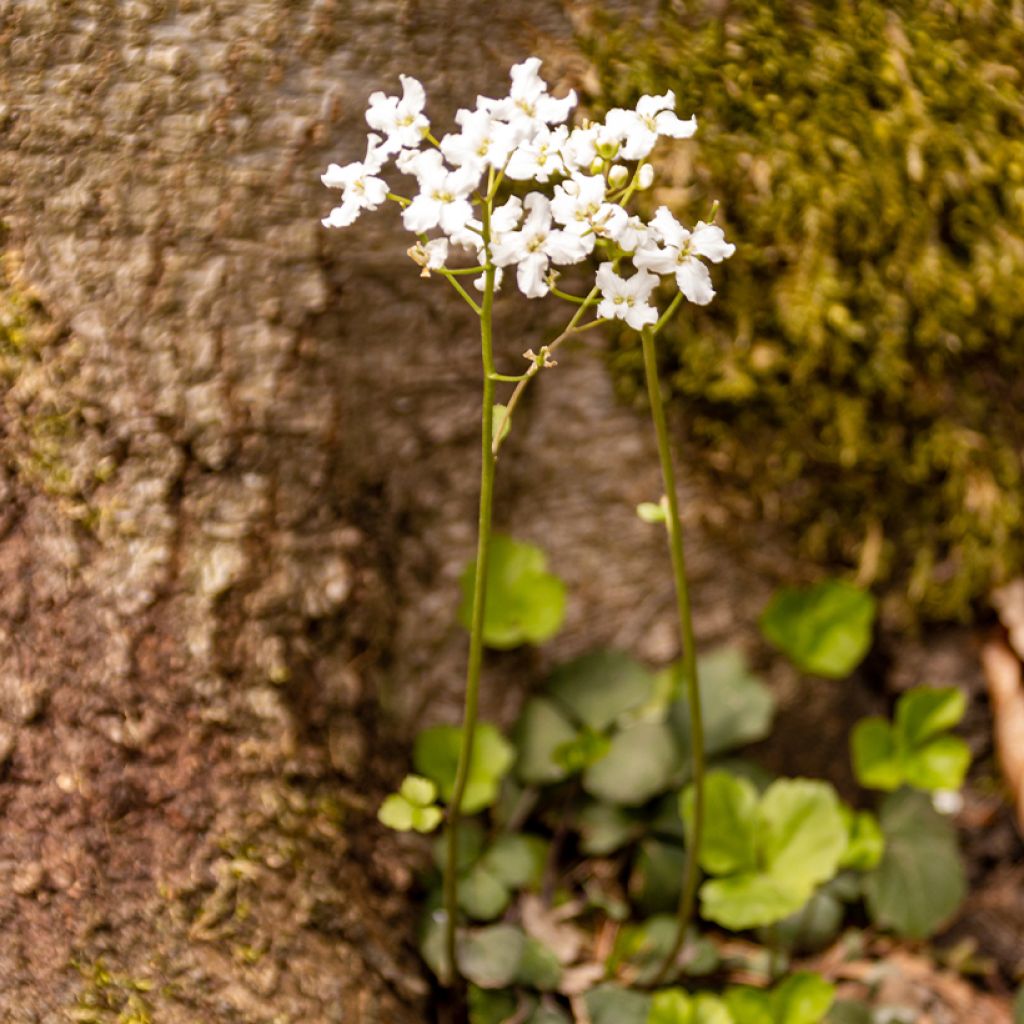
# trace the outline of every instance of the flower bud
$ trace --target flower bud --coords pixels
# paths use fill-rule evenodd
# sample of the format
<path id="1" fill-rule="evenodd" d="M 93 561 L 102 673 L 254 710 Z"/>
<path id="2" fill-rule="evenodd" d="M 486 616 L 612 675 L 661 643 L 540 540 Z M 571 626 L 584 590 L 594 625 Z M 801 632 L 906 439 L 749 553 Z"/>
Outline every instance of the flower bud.
<path id="1" fill-rule="evenodd" d="M 638 189 L 643 190 L 647 189 L 653 184 L 654 178 L 654 169 L 652 164 L 644 164 L 639 170 L 637 176 L 637 185 Z"/>
<path id="2" fill-rule="evenodd" d="M 629 175 L 628 169 L 621 165 L 614 165 L 610 170 L 608 176 L 608 182 L 614 188 L 618 188 L 624 185 Z"/>
<path id="3" fill-rule="evenodd" d="M 599 174 L 602 172 L 604 165 L 604 160 L 600 157 L 596 157 L 591 163 L 589 167 L 590 173 L 594 175 Z"/>

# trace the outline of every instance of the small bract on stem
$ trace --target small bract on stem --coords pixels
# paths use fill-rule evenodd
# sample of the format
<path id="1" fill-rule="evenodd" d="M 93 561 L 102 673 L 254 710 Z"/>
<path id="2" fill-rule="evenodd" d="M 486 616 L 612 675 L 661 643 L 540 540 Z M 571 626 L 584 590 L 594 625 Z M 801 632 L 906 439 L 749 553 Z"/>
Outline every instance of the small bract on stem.
<path id="1" fill-rule="evenodd" d="M 449 804 L 443 895 L 445 982 L 457 983 L 458 841 L 462 804 L 470 774 L 483 660 L 485 610 L 496 460 L 528 385 L 542 370 L 557 365 L 553 356 L 566 341 L 614 320 L 640 332 L 668 509 L 666 522 L 677 595 L 685 684 L 693 719 L 693 776 L 697 788 L 696 829 L 702 820 L 703 750 L 694 643 L 672 459 L 657 375 L 655 337 L 684 299 L 704 305 L 715 295 L 705 260 L 716 263 L 733 254 L 719 226 L 702 222 L 687 230 L 664 205 L 646 222 L 627 208 L 634 195 L 653 186 L 656 171 L 648 159 L 659 138 L 687 139 L 696 132 L 696 118 L 679 119 L 674 94 L 642 97 L 634 110 L 614 109 L 600 122 L 566 123 L 576 104 L 575 92 L 554 98 L 539 73 L 541 60 L 533 57 L 511 68 L 511 88 L 505 98 L 477 97 L 475 107 L 456 113 L 457 131 L 436 137 L 425 113 L 426 93 L 417 79 L 401 75 L 402 96 L 371 94 L 366 119 L 371 128 L 364 159 L 342 166 L 331 164 L 321 180 L 341 192 L 341 201 L 322 222 L 328 227 L 345 227 L 389 201 L 400 207 L 402 223 L 418 239 L 407 252 L 424 277 L 442 276 L 479 319 L 482 369 L 481 462 L 477 547 L 470 620 L 470 639 L 458 765 Z M 514 267 L 517 289 L 530 300 L 550 296 L 576 307 L 566 326 L 549 341 L 523 354 L 529 363 L 522 373 L 499 373 L 493 356 L 494 301 L 506 271 Z M 692 910 L 697 878 L 697 841 L 688 848 L 676 943 L 665 970 L 679 952 Z M 558 287 L 559 267 L 578 265 L 598 256 L 594 285 L 582 296 Z M 380 176 L 389 161 L 416 186 L 415 194 L 404 196 Z M 435 818 L 396 804 L 390 820 L 421 827 Z M 677 293 L 660 314 L 654 298 L 665 278 L 676 285 Z M 514 387 L 496 424 L 496 388 L 502 383 Z M 481 299 L 474 298 L 461 279 L 470 278 Z M 470 255 L 464 266 L 452 257 L 457 250 Z"/>

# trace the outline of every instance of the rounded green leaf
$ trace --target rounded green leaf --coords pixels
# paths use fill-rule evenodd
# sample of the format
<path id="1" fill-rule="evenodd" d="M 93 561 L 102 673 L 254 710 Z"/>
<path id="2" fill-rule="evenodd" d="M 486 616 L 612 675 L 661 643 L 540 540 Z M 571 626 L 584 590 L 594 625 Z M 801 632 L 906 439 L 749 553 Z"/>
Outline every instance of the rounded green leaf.
<path id="1" fill-rule="evenodd" d="M 558 632 L 564 618 L 566 598 L 565 587 L 561 580 L 547 571 L 546 557 L 539 547 L 502 535 L 493 535 L 490 544 L 485 606 L 484 641 L 490 648 L 509 649 L 525 643 L 540 644 Z M 459 611 L 460 621 L 468 630 L 471 620 L 476 563 L 474 559 L 464 570 L 461 579 L 462 600 Z"/>
<path id="2" fill-rule="evenodd" d="M 581 837 L 581 850 L 585 855 L 601 857 L 609 855 L 639 837 L 644 830 L 641 822 L 632 814 L 615 805 L 593 801 L 585 804 L 577 816 L 576 825 Z"/>
<path id="3" fill-rule="evenodd" d="M 769 786 L 758 805 L 758 843 L 760 855 L 767 871 L 774 877 L 805 886 L 810 890 L 835 874 L 848 842 L 848 833 L 840 809 L 840 803 L 833 786 L 820 781 L 803 779 L 781 779 Z"/>
<path id="4" fill-rule="evenodd" d="M 526 935 L 520 928 L 506 924 L 496 924 L 469 933 L 461 937 L 457 950 L 459 969 L 468 980 L 485 989 L 502 989 L 513 983 L 517 976 L 526 946 Z"/>
<path id="5" fill-rule="evenodd" d="M 731 1014 L 723 1001 L 716 996 L 706 993 L 697 993 L 693 999 L 693 1015 L 692 1024 L 735 1024 Z"/>
<path id="6" fill-rule="evenodd" d="M 501 781 L 511 766 L 515 755 L 514 749 L 495 727 L 487 723 L 479 723 L 475 729 L 468 781 L 461 807 L 462 812 L 468 814 L 476 813 L 493 804 L 498 796 Z M 437 726 L 421 732 L 415 740 L 413 761 L 417 771 L 435 782 L 444 800 L 449 803 L 453 793 L 461 742 L 461 728 L 454 726 Z"/>
<path id="7" fill-rule="evenodd" d="M 456 839 L 456 868 L 461 872 L 468 870 L 481 856 L 485 840 L 483 828 L 478 821 L 466 820 L 460 822 Z M 434 864 L 441 871 L 445 870 L 447 854 L 447 843 L 448 833 L 446 829 L 435 841 L 432 848 Z"/>
<path id="8" fill-rule="evenodd" d="M 516 979 L 518 983 L 543 992 L 556 990 L 561 980 L 562 974 L 561 965 L 555 953 L 533 937 L 527 936 L 522 958 Z"/>
<path id="9" fill-rule="evenodd" d="M 855 813 L 844 807 L 843 813 L 848 825 L 848 843 L 840 862 L 840 867 L 860 871 L 868 871 L 874 869 L 880 861 L 884 851 L 885 841 L 878 820 L 870 811 L 860 811 Z"/>
<path id="10" fill-rule="evenodd" d="M 748 986 L 733 986 L 724 991 L 724 1001 L 734 1021 L 738 1024 L 776 1024 L 771 996 L 769 992 Z"/>
<path id="11" fill-rule="evenodd" d="M 541 697 L 534 697 L 528 700 L 522 711 L 515 733 L 518 751 L 516 770 L 519 777 L 523 782 L 533 785 L 544 785 L 560 781 L 570 774 L 554 754 L 576 738 L 577 730 L 551 701 Z"/>
<path id="12" fill-rule="evenodd" d="M 570 1018 L 560 1007 L 553 1003 L 542 1002 L 525 1021 L 524 1024 L 573 1024 Z"/>
<path id="13" fill-rule="evenodd" d="M 584 1002 L 591 1024 L 646 1024 L 651 1002 L 651 996 L 609 984 L 602 984 L 586 993 Z"/>
<path id="14" fill-rule="evenodd" d="M 698 680 L 701 699 L 705 749 L 708 756 L 715 756 L 761 740 L 770 734 L 776 702 L 767 686 L 749 670 L 743 652 L 735 647 L 728 646 L 713 650 L 700 657 L 698 664 Z M 684 697 L 673 701 L 668 719 L 687 758 L 691 747 L 691 727 L 688 701 Z M 669 689 L 674 694 L 682 693 L 682 669 L 677 663 L 664 671 L 673 677 Z"/>
<path id="15" fill-rule="evenodd" d="M 1014 1004 L 1014 1024 L 1024 1024 L 1024 985 L 1018 991 Z"/>
<path id="16" fill-rule="evenodd" d="M 672 914 L 658 914 L 640 923 L 626 925 L 618 931 L 609 967 L 614 971 L 623 963 L 629 963 L 635 973 L 635 982 L 642 986 L 656 979 L 666 958 L 670 953 L 677 934 L 677 922 Z"/>
<path id="17" fill-rule="evenodd" d="M 399 793 L 408 803 L 418 807 L 427 807 L 433 804 L 437 797 L 437 790 L 435 785 L 430 779 L 414 775 L 407 775 L 400 786 Z"/>
<path id="18" fill-rule="evenodd" d="M 618 731 L 614 734 L 606 754 L 585 770 L 583 777 L 583 789 L 597 799 L 624 806 L 639 806 L 670 787 L 680 767 L 679 753 L 671 730 L 662 722 L 641 722 Z"/>
<path id="19" fill-rule="evenodd" d="M 378 820 L 387 827 L 397 831 L 412 831 L 414 821 L 414 808 L 399 794 L 389 794 L 382 803 L 377 814 Z"/>
<path id="20" fill-rule="evenodd" d="M 836 988 L 819 975 L 809 972 L 800 972 L 790 976 L 780 983 L 772 993 L 772 999 L 776 1024 L 820 1024 L 832 1005 Z"/>
<path id="21" fill-rule="evenodd" d="M 541 837 L 517 833 L 500 836 L 484 855 L 481 862 L 492 875 L 510 889 L 534 888 L 540 885 L 547 857 L 548 843 Z"/>
<path id="22" fill-rule="evenodd" d="M 413 807 L 412 828 L 419 833 L 428 834 L 434 831 L 442 823 L 444 815 L 442 810 L 436 806 Z"/>
<path id="23" fill-rule="evenodd" d="M 801 909 L 811 896 L 811 888 L 795 882 L 779 879 L 763 873 L 752 872 L 707 880 L 700 888 L 702 916 L 731 930 L 740 931 L 774 924 Z"/>
<path id="24" fill-rule="evenodd" d="M 514 992 L 504 990 L 492 991 L 482 989 L 474 985 L 470 985 L 468 991 L 469 1024 L 503 1024 L 516 1013 L 517 999 Z"/>
<path id="25" fill-rule="evenodd" d="M 874 1018 L 871 1008 L 867 1003 L 851 1000 L 841 1000 L 834 1003 L 826 1019 L 826 1024 L 873 1024 Z"/>
<path id="26" fill-rule="evenodd" d="M 845 910 L 842 902 L 825 887 L 817 890 L 800 910 L 759 933 L 759 938 L 767 947 L 775 944 L 789 952 L 810 953 L 817 952 L 827 947 L 837 936 L 842 926 Z"/>
<path id="27" fill-rule="evenodd" d="M 870 717 L 858 721 L 851 734 L 851 751 L 854 773 L 861 785 L 867 788 L 889 791 L 897 789 L 904 782 L 903 767 L 895 732 L 892 727 L 884 718 Z"/>
<path id="28" fill-rule="evenodd" d="M 705 811 L 700 853 L 700 865 L 711 875 L 725 875 L 756 870 L 757 864 L 755 837 L 758 796 L 755 787 L 746 780 L 719 770 L 713 770 L 706 775 L 704 786 Z M 681 801 L 681 812 L 687 832 L 691 834 L 694 815 L 695 792 L 692 784 L 684 791 Z"/>
<path id="29" fill-rule="evenodd" d="M 661 503 L 647 502 L 642 502 L 636 506 L 636 515 L 644 522 L 650 524 L 664 524 L 667 520 L 667 513 L 665 507 Z"/>
<path id="30" fill-rule="evenodd" d="M 511 894 L 508 888 L 481 862 L 475 865 L 458 880 L 458 904 L 470 918 L 479 921 L 490 921 L 500 917 L 510 902 Z"/>
<path id="31" fill-rule="evenodd" d="M 900 791 L 887 797 L 881 808 L 879 820 L 885 840 L 885 851 L 877 869 L 865 878 L 865 892 L 868 909 L 875 924 L 912 938 L 925 938 L 937 931 L 955 912 L 965 895 L 966 885 L 954 829 L 949 822 L 934 810 L 927 796 L 913 791 Z"/>
<path id="32" fill-rule="evenodd" d="M 549 678 L 545 687 L 548 695 L 578 723 L 598 732 L 604 731 L 624 714 L 645 704 L 655 692 L 655 677 L 642 665 L 624 653 L 616 651 L 599 651 L 587 654 L 558 668 Z"/>
<path id="33" fill-rule="evenodd" d="M 689 996 L 682 988 L 670 988 L 653 993 L 651 1004 L 646 1024 L 693 1024 L 693 1005 Z"/>
<path id="34" fill-rule="evenodd" d="M 971 752 L 966 742 L 958 737 L 948 735 L 935 738 L 905 753 L 904 767 L 907 784 L 916 788 L 930 792 L 938 790 L 957 790 L 962 786 L 971 762 Z"/>
<path id="35" fill-rule="evenodd" d="M 907 748 L 915 748 L 941 733 L 953 728 L 961 721 L 966 709 L 966 695 L 956 687 L 946 688 L 920 687 L 909 691 L 899 699 L 896 709 L 896 727 Z"/>
<path id="36" fill-rule="evenodd" d="M 784 588 L 775 595 L 760 618 L 760 627 L 766 639 L 785 654 L 803 671 L 830 678 L 842 678 L 850 674 L 867 654 L 871 644 L 876 602 L 870 594 L 843 580 L 829 580 L 807 588 Z"/>

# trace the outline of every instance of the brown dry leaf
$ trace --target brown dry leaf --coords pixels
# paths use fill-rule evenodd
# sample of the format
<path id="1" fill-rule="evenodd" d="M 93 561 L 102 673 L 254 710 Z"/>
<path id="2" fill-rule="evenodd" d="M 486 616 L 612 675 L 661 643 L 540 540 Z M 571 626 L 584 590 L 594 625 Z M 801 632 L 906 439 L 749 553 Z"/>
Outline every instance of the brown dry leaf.
<path id="1" fill-rule="evenodd" d="M 1024 578 L 1019 578 L 993 592 L 992 598 L 1001 622 L 1007 630 L 1011 646 L 1020 658 L 1024 660 Z"/>
<path id="2" fill-rule="evenodd" d="M 585 936 L 582 930 L 564 921 L 564 914 L 550 908 L 535 894 L 527 894 L 520 903 L 522 925 L 527 934 L 551 950 L 562 966 L 572 964 L 578 959 L 584 944 Z"/>
<path id="3" fill-rule="evenodd" d="M 1001 770 L 1014 795 L 1017 819 L 1020 827 L 1024 831 L 1024 681 L 1021 663 L 1011 649 L 1000 640 L 992 640 L 985 643 L 981 651 L 981 659 L 986 679 L 993 714 L 996 744 Z"/>
<path id="4" fill-rule="evenodd" d="M 604 979 L 606 971 L 603 963 L 591 962 L 564 969 L 558 987 L 558 992 L 571 997 L 580 996 Z"/>

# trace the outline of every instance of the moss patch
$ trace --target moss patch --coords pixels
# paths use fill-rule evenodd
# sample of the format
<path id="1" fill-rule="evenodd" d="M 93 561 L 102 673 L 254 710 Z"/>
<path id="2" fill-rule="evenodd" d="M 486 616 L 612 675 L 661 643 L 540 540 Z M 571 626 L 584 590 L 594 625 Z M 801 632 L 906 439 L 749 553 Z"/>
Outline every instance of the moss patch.
<path id="1" fill-rule="evenodd" d="M 1024 86 L 1019 54 L 1024 51 L 1024 23 L 1014 5 L 980 0 L 803 3 L 790 0 L 733 0 L 723 17 L 708 17 L 705 2 L 667 4 L 654 29 L 603 17 L 585 43 L 601 77 L 601 105 L 630 104 L 641 92 L 675 89 L 682 115 L 696 111 L 702 129 L 675 171 L 679 183 L 653 198 L 698 217 L 718 198 L 729 238 L 738 245 L 736 256 L 715 275 L 721 294 L 707 311 L 689 307 L 663 339 L 664 366 L 701 468 L 735 516 L 773 519 L 784 527 L 801 556 L 855 567 L 890 593 L 889 606 L 930 618 L 969 617 L 991 586 L 1024 568 L 1024 419 Z M 624 392 L 639 397 L 642 371 L 638 344 L 622 339 L 612 358 Z"/>

